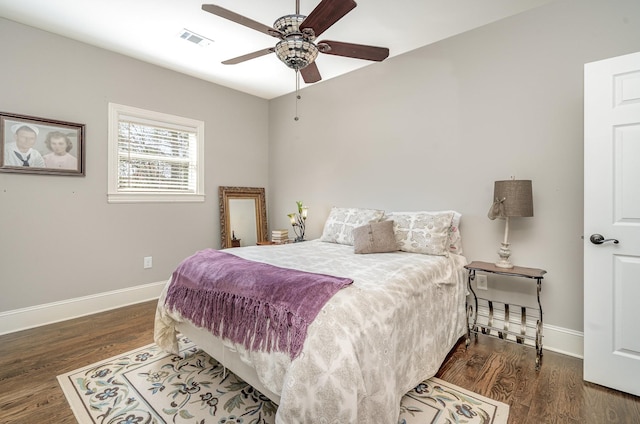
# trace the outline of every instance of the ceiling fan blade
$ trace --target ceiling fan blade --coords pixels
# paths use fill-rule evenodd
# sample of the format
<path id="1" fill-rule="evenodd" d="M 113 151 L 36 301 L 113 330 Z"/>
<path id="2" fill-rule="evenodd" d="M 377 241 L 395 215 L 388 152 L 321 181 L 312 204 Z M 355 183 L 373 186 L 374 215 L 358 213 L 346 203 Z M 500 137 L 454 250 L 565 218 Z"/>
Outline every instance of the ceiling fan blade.
<path id="1" fill-rule="evenodd" d="M 348 57 L 381 62 L 389 56 L 389 49 L 381 47 L 356 44 L 328 40 L 324 40 L 317 43 L 319 51 L 326 54 Z"/>
<path id="2" fill-rule="evenodd" d="M 274 47 L 264 49 L 246 54 L 238 57 L 223 61 L 222 64 L 229 65 L 237 64 L 248 60 L 263 56 L 267 54 L 272 53 L 276 50 Z"/>
<path id="3" fill-rule="evenodd" d="M 308 28 L 312 29 L 316 37 L 318 36 L 339 20 L 350 11 L 357 6 L 356 2 L 353 0 L 322 0 L 316 7 L 307 17 L 302 23 L 299 28 L 302 30 Z"/>
<path id="4" fill-rule="evenodd" d="M 280 38 L 283 35 L 273 28 L 263 24 L 216 5 L 210 4 L 203 4 L 202 7 L 203 10 L 236 23 L 258 31 L 274 37 Z"/>
<path id="5" fill-rule="evenodd" d="M 301 69 L 300 72 L 302 76 L 304 81 L 308 84 L 317 82 L 322 79 L 319 72 L 318 68 L 315 62 L 312 63 Z"/>

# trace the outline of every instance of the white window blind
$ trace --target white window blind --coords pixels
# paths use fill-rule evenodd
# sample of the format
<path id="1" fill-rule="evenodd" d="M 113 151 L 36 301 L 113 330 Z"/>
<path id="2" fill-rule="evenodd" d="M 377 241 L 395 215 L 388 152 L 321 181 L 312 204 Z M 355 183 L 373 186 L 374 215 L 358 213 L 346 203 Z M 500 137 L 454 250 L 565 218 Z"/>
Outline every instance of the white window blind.
<path id="1" fill-rule="evenodd" d="M 119 163 L 118 178 L 118 190 L 123 191 L 143 191 L 196 193 L 195 174 L 197 170 L 196 136 L 195 132 L 165 128 L 139 123 L 132 120 L 121 120 L 119 121 L 118 138 L 118 159 Z"/>
<path id="2" fill-rule="evenodd" d="M 112 160 L 108 168 L 113 174 L 110 178 L 109 201 L 194 201 L 203 200 L 202 173 L 202 122 L 119 105 L 110 104 L 110 148 Z"/>

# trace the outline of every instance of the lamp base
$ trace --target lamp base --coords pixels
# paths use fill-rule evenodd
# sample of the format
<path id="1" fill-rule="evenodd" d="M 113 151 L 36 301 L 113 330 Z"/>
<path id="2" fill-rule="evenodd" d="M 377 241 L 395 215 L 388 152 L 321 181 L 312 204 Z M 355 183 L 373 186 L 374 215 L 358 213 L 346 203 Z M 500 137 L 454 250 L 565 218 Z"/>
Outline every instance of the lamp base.
<path id="1" fill-rule="evenodd" d="M 509 258 L 511 253 L 510 250 L 510 244 L 502 242 L 498 254 L 501 259 L 495 263 L 496 267 L 509 269 L 515 266 L 510 262 Z"/>

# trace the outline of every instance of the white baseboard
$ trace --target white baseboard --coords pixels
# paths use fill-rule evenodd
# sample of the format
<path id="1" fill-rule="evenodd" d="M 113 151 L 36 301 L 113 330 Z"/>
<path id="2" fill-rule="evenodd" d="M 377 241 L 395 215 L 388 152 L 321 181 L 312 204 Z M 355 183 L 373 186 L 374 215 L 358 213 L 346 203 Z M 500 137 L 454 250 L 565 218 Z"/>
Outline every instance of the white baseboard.
<path id="1" fill-rule="evenodd" d="M 584 357 L 584 333 L 577 331 L 555 326 L 545 324 L 543 327 L 543 350 L 547 350 L 583 359 Z"/>
<path id="2" fill-rule="evenodd" d="M 0 313 L 0 335 L 14 332 L 75 318 L 150 300 L 157 299 L 165 285 L 167 281 L 162 281 L 119 290 L 26 308 Z M 580 358 L 583 358 L 583 333 L 577 331 L 551 325 L 545 324 L 543 331 L 543 349 Z"/>
<path id="3" fill-rule="evenodd" d="M 584 353 L 584 337 L 583 333 L 578 331 L 547 324 L 543 324 L 543 337 L 542 341 L 543 349 L 583 359 Z M 524 344 L 532 346 L 535 346 L 535 332 L 537 316 L 527 317 L 527 329 L 526 333 L 529 337 Z M 487 324 L 487 318 L 489 315 L 489 309 L 485 306 L 478 306 L 478 325 Z M 505 310 L 501 310 L 496 314 L 493 315 L 492 328 L 503 328 L 503 322 L 499 317 Z M 520 316 L 512 315 L 510 323 L 512 330 L 519 331 L 520 327 Z M 515 340 L 515 336 L 509 336 L 509 340 Z M 494 336 L 498 330 L 492 330 Z"/>
<path id="4" fill-rule="evenodd" d="M 166 284 L 166 280 L 159 282 L 146 284 L 125 289 L 108 292 L 25 308 L 0 313 L 0 335 L 14 332 L 62 321 L 88 315 L 150 300 L 157 299 Z"/>

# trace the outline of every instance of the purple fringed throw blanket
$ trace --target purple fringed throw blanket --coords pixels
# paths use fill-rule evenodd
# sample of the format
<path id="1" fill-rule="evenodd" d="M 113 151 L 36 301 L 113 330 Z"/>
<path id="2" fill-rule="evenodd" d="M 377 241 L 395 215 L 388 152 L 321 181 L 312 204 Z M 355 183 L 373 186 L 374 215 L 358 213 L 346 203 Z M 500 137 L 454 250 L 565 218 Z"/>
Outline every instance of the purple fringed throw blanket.
<path id="1" fill-rule="evenodd" d="M 302 350 L 308 327 L 324 305 L 338 290 L 352 283 L 351 279 L 282 268 L 241 258 L 231 254 L 207 248 L 184 260 L 175 271 L 164 303 L 197 325 L 207 328 L 215 335 L 242 344 L 246 349 L 287 352 L 293 360 Z"/>

